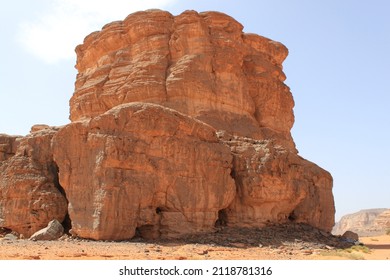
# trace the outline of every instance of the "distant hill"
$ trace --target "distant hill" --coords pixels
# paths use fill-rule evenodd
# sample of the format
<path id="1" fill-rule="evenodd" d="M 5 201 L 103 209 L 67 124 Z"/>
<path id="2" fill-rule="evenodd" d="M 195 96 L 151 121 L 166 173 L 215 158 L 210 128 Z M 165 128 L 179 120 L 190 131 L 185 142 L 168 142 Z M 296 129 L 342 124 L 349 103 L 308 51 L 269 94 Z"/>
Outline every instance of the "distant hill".
<path id="1" fill-rule="evenodd" d="M 390 228 L 390 209 L 384 208 L 378 209 L 367 209 L 351 214 L 346 215 L 341 218 L 339 222 L 336 223 L 332 231 L 332 233 L 336 235 L 340 235 L 349 230 L 357 233 L 361 236 L 370 236 L 384 234 L 386 230 Z"/>

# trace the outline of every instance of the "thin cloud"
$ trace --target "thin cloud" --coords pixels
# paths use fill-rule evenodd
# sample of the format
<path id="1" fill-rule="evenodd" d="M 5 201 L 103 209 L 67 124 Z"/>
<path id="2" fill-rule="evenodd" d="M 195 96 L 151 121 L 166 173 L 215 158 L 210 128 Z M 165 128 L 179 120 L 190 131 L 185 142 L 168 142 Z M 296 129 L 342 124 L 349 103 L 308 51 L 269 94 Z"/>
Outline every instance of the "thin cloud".
<path id="1" fill-rule="evenodd" d="M 19 41 L 27 51 L 48 63 L 56 63 L 62 60 L 74 59 L 75 55 L 74 52 L 75 46 L 81 43 L 86 35 L 100 28 L 105 24 L 111 21 L 123 19 L 129 14 L 136 11 L 154 8 L 163 8 L 178 0 L 146 0 L 140 1 L 118 0 L 54 0 L 52 5 L 37 20 L 21 23 L 17 37 Z"/>

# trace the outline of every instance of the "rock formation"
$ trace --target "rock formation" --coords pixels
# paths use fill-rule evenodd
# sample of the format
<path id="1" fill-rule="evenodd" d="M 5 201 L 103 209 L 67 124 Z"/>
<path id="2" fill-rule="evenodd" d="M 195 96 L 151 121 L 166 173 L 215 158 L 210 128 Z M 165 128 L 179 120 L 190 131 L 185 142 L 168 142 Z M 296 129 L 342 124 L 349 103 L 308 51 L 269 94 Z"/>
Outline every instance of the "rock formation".
<path id="1" fill-rule="evenodd" d="M 6 143 L 3 156 L 6 160 L 0 161 L 0 226 L 11 229 L 27 237 L 39 230 L 47 226 L 48 222 L 54 219 L 63 221 L 67 212 L 67 202 L 65 197 L 61 192 L 62 187 L 58 184 L 57 171 L 57 167 L 53 160 L 51 145 L 51 140 L 56 131 L 55 129 L 48 129 L 35 132 L 25 137 L 2 136 L 0 141 Z"/>
<path id="2" fill-rule="evenodd" d="M 16 136 L 10 136 L 8 135 L 0 134 L 0 162 L 4 161 L 15 155 L 16 151 L 16 144 L 15 142 L 18 137 Z"/>
<path id="3" fill-rule="evenodd" d="M 351 231 L 355 232 L 361 236 L 367 236 L 380 235 L 384 233 L 388 229 L 390 229 L 390 209 L 381 208 L 379 209 L 367 209 L 359 211 L 355 213 L 346 215 L 341 218 L 339 222 L 336 223 L 332 231 L 333 234 L 340 235 L 347 231 Z"/>
<path id="4" fill-rule="evenodd" d="M 332 192 L 332 178 L 329 173 L 323 170 L 316 165 L 302 158 L 292 151 L 275 144 L 273 140 L 257 140 L 239 137 L 223 140 L 231 149 L 233 156 L 233 176 L 238 190 L 234 200 L 225 213 L 227 224 L 234 226 L 244 226 L 248 227 L 263 226 L 270 222 L 282 222 L 291 221 L 309 223 L 314 226 L 328 231 L 334 224 L 333 216 L 334 208 Z"/>
<path id="5" fill-rule="evenodd" d="M 216 223 L 234 227 L 260 227 L 270 223 L 304 222 L 329 232 L 334 224 L 334 205 L 332 191 L 332 178 L 329 173 L 298 155 L 290 131 L 294 121 L 293 110 L 294 102 L 288 87 L 283 83 L 285 76 L 281 66 L 289 51 L 282 44 L 258 35 L 243 33 L 243 25 L 223 13 L 187 11 L 177 16 L 156 9 L 131 14 L 124 20 L 107 24 L 101 31 L 92 33 L 76 48 L 78 73 L 74 93 L 70 101 L 70 124 L 58 129 L 40 125 L 33 127 L 31 134 L 24 138 L 0 136 L 0 170 L 4 170 L 0 176 L 0 225 L 30 235 L 53 219 L 63 222 L 67 213 L 71 221 L 72 233 L 84 238 L 118 240 L 131 238 L 136 234 L 151 238 L 180 236 L 184 234 L 213 230 Z M 9 205 L 12 186 L 20 199 L 26 199 L 31 203 L 30 190 L 34 189 L 40 203 L 50 194 L 50 203 L 45 202 L 45 218 L 31 223 L 33 215 L 26 202 Z M 37 180 L 17 185 L 11 178 L 14 165 L 28 173 L 33 171 Z M 22 211 L 23 215 L 10 215 Z M 34 229 L 26 229 L 34 223 Z"/>
<path id="6" fill-rule="evenodd" d="M 168 236 L 189 232 L 211 231 L 218 217 L 218 211 L 227 207 L 235 195 L 234 180 L 230 177 L 232 156 L 228 147 L 219 142 L 213 128 L 201 122 L 168 108 L 148 103 L 131 103 L 120 105 L 89 121 L 76 122 L 60 130 L 54 139 L 54 159 L 60 167 L 60 180 L 69 200 L 69 212 L 72 222 L 72 231 L 78 235 L 95 239 L 127 239 L 133 237 L 137 228 L 145 235 L 157 237 L 161 234 Z"/>
<path id="7" fill-rule="evenodd" d="M 103 27 L 102 31 L 93 33 L 85 38 L 84 43 L 76 48 L 78 73 L 75 88 L 75 92 L 70 102 L 70 119 L 74 121 L 97 116 L 117 105 L 132 102 L 150 102 L 160 104 L 201 120 L 215 127 L 239 135 L 258 139 L 275 138 L 293 150 L 294 146 L 290 133 L 294 118 L 292 109 L 294 104 L 289 88 L 283 83 L 285 76 L 282 71 L 282 63 L 288 53 L 286 47 L 279 43 L 254 34 L 242 33 L 243 26 L 232 18 L 222 13 L 212 12 L 199 13 L 192 11 L 187 11 L 176 17 L 165 11 L 153 10 L 131 14 L 123 21 L 113 22 Z"/>

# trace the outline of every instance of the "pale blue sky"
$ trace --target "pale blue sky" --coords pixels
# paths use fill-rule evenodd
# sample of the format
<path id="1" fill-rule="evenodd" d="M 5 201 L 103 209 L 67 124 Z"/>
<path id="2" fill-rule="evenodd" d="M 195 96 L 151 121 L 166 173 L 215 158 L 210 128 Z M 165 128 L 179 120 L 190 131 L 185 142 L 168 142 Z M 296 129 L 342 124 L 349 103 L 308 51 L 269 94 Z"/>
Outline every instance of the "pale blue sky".
<path id="1" fill-rule="evenodd" d="M 107 22 L 122 19 L 132 11 L 154 7 L 165 9 L 176 15 L 189 8 L 199 11 L 216 10 L 229 14 L 245 26 L 244 31 L 260 34 L 287 45 L 290 53 L 284 64 L 284 70 L 287 76 L 286 84 L 291 88 L 296 104 L 294 109 L 296 121 L 292 133 L 301 155 L 330 171 L 334 178 L 334 192 L 337 212 L 336 217 L 365 208 L 390 208 L 390 84 L 390 2 L 386 0 L 355 1 L 349 0 L 314 1 L 310 0 L 239 1 L 203 0 L 146 0 L 142 1 L 116 0 L 14 0 L 3 3 L 1 8 L 0 27 L 2 61 L 0 65 L 0 133 L 27 135 L 32 124 L 43 123 L 51 125 L 62 125 L 68 123 L 68 101 L 72 94 L 76 75 L 74 47 L 89 33 L 99 29 Z"/>

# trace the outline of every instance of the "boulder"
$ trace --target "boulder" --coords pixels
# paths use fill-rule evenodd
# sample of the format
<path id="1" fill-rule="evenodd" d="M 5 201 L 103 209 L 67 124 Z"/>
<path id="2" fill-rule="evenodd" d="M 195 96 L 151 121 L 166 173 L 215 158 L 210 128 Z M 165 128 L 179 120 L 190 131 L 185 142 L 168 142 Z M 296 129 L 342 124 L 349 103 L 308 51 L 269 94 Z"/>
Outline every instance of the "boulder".
<path id="1" fill-rule="evenodd" d="M 5 235 L 3 239 L 4 240 L 11 241 L 15 241 L 19 239 L 19 237 L 14 233 L 9 233 Z"/>
<path id="2" fill-rule="evenodd" d="M 43 240 L 50 241 L 59 239 L 64 233 L 64 228 L 61 223 L 57 220 L 53 219 L 55 220 L 50 221 L 47 227 L 44 228 L 34 233 L 29 239 L 34 241 Z"/>
<path id="3" fill-rule="evenodd" d="M 351 231 L 347 231 L 341 236 L 351 242 L 354 242 L 359 241 L 359 235 L 356 233 Z"/>

